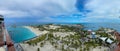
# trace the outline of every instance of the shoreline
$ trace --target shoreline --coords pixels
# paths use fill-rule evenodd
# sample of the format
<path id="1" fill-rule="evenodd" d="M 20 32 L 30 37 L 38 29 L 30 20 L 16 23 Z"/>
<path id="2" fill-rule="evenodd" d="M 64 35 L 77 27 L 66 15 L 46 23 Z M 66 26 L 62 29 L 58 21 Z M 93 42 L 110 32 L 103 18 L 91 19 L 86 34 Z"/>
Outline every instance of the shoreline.
<path id="1" fill-rule="evenodd" d="M 36 28 L 29 26 L 23 26 L 28 29 L 32 32 L 37 36 L 38 36 L 48 33 L 48 31 L 41 31 L 37 28 Z"/>
<path id="2" fill-rule="evenodd" d="M 46 51 L 44 50 L 49 51 L 47 50 L 51 51 L 55 51 L 53 50 L 60 51 L 55 48 L 54 49 L 54 45 L 51 45 L 47 40 L 46 42 L 48 43 L 44 43 L 46 44 L 42 47 L 38 46 L 40 45 L 33 46 L 26 44 L 21 44 L 23 48 L 24 46 L 24 50 L 29 51 L 37 50 L 37 48 L 40 48 L 40 51 Z M 35 28 L 31 26 L 23 26 L 28 29 L 35 34 L 36 34 L 36 36 L 44 35 L 45 34 L 50 32 L 48 31 L 40 31 L 39 28 Z M 71 35 L 70 34 L 74 35 L 76 33 L 72 32 L 54 32 L 53 35 L 64 37 L 67 35 Z M 109 50 L 109 48 L 102 46 L 99 47 L 99 46 L 95 48 L 93 48 L 91 49 L 90 47 L 90 51 L 96 51 L 99 50 L 97 51 L 101 50 L 99 51 L 103 50 L 101 51 L 105 50 Z M 40 42 L 36 43 L 39 44 L 40 44 Z M 29 49 L 33 48 L 32 49 L 32 50 Z M 45 48 L 48 47 L 50 48 Z"/>

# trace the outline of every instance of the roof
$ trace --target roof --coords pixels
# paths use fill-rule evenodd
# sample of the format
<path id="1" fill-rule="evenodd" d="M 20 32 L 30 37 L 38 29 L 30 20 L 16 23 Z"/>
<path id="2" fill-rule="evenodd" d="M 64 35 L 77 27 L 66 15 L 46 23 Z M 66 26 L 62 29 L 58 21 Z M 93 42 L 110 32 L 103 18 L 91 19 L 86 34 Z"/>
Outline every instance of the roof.
<path id="1" fill-rule="evenodd" d="M 92 32 L 92 34 L 95 34 L 95 32 Z"/>
<path id="2" fill-rule="evenodd" d="M 110 38 L 108 39 L 107 40 L 108 43 L 112 43 L 113 42 Z"/>
<path id="3" fill-rule="evenodd" d="M 104 41 L 107 39 L 108 40 L 106 42 L 111 43 L 113 42 L 110 38 L 106 39 L 108 38 L 106 37 L 100 37 L 100 39 Z"/>
<path id="4" fill-rule="evenodd" d="M 92 31 L 90 28 L 88 31 Z"/>
<path id="5" fill-rule="evenodd" d="M 108 37 L 100 37 L 101 40 L 105 41 L 107 38 Z"/>

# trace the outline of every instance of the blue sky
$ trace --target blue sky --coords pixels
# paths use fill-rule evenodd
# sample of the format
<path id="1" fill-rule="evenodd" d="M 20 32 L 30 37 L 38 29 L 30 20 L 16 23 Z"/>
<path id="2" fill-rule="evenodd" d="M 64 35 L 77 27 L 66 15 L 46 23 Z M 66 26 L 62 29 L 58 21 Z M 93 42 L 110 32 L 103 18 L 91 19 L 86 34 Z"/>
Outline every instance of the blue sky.
<path id="1" fill-rule="evenodd" d="M 30 22 L 28 23 L 36 22 L 41 23 L 48 22 L 52 23 L 53 22 L 62 22 L 75 23 L 92 22 L 115 22 L 120 23 L 120 17 L 119 19 L 120 13 L 120 9 L 119 4 L 120 6 L 120 0 L 68 0 L 70 1 L 66 0 L 1 0 L 0 3 L 0 14 L 1 14 L 5 16 L 5 22 L 8 23 L 25 23 Z"/>

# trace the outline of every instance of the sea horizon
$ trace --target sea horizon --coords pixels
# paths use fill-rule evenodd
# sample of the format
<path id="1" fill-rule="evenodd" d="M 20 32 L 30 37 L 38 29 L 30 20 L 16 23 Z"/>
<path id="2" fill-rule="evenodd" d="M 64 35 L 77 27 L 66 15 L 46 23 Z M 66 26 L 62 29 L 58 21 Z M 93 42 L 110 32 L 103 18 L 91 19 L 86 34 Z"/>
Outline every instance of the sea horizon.
<path id="1" fill-rule="evenodd" d="M 53 24 L 60 24 L 67 25 L 68 24 L 69 25 L 76 24 L 80 25 L 79 24 L 84 26 L 83 30 L 84 29 L 85 30 L 89 29 L 94 30 L 96 30 L 102 27 L 105 28 L 111 28 L 120 32 L 120 27 L 119 29 L 120 23 L 110 23 L 106 22 L 102 23 L 102 22 L 97 23 L 93 22 L 94 23 L 90 22 L 89 23 L 85 22 L 87 23 L 43 23 L 37 24 L 39 23 L 34 24 L 36 23 L 32 24 L 31 23 L 29 24 L 19 24 L 21 25 L 18 24 L 6 25 L 6 27 L 17 26 L 35 26 L 40 25 Z"/>

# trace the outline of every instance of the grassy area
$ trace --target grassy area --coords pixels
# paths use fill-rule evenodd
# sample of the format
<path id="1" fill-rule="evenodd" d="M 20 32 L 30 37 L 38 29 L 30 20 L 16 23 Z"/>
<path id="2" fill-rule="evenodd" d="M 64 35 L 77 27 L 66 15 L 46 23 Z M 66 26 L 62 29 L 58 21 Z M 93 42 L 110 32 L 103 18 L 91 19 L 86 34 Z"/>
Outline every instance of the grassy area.
<path id="1" fill-rule="evenodd" d="M 95 47 L 104 45 L 105 44 L 101 42 L 103 41 L 98 38 L 92 39 L 91 39 L 86 36 L 91 34 L 87 33 L 89 32 L 85 30 L 81 30 L 83 29 L 80 27 L 81 28 L 72 26 L 64 25 L 60 25 L 59 24 L 60 28 L 52 29 L 48 29 L 43 26 L 43 25 L 38 25 L 40 26 L 35 26 L 41 31 L 45 30 L 50 32 L 50 33 L 42 35 L 34 39 L 27 42 L 26 43 L 30 45 L 37 45 L 37 43 L 40 43 L 40 47 L 43 47 L 45 43 L 43 42 L 47 42 L 46 41 L 51 43 L 51 45 L 52 45 L 56 48 L 61 49 L 63 51 L 71 51 L 70 47 L 71 48 L 73 48 L 77 50 L 78 49 L 81 51 L 90 51 L 88 50 L 92 47 L 95 48 Z M 100 37 L 107 37 L 114 41 L 115 42 L 117 41 L 115 40 L 110 36 L 112 35 L 110 35 L 104 31 L 103 30 L 105 29 L 103 28 L 100 29 L 94 32 L 96 32 L 96 35 L 100 35 Z M 54 32 L 62 32 L 60 33 L 65 32 L 75 32 L 74 36 L 73 34 L 72 36 L 71 34 L 64 37 L 62 37 L 58 36 L 58 37 L 53 35 Z M 67 47 L 65 50 L 64 46 L 67 45 Z M 45 25 L 47 27 L 49 27 L 49 25 Z M 105 43 L 108 45 L 110 44 Z M 86 41 L 87 38 L 88 41 Z M 99 32 L 100 31 L 101 31 L 103 32 Z"/>
<path id="2" fill-rule="evenodd" d="M 27 42 L 25 43 L 29 43 L 27 44 L 32 45 L 37 44 L 37 43 L 42 41 L 45 40 L 46 36 L 46 33 L 45 35 L 41 35 L 41 36 L 34 39 Z"/>

